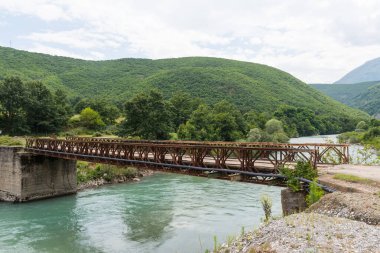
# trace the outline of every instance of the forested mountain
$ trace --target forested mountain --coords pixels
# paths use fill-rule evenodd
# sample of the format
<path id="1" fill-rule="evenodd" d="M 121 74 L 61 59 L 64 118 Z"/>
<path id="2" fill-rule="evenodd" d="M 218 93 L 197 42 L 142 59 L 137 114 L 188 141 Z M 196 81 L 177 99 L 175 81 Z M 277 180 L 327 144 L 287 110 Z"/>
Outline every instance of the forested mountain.
<path id="1" fill-rule="evenodd" d="M 349 84 L 312 84 L 313 87 L 319 90 L 329 96 L 339 101 L 352 107 L 360 109 L 367 112 L 371 115 L 380 116 L 380 81 L 376 82 L 368 82 Z"/>
<path id="2" fill-rule="evenodd" d="M 348 73 L 339 80 L 334 83 L 336 84 L 349 84 L 365 82 L 378 81 L 380 81 L 380 58 L 376 58 L 376 59 L 371 60 L 356 68 Z"/>
<path id="3" fill-rule="evenodd" d="M 156 60 L 142 59 L 125 59 L 102 61 L 89 61 L 29 52 L 0 47 L 0 79 L 14 75 L 20 76 L 24 80 L 40 80 L 54 90 L 59 88 L 67 92 L 70 98 L 95 97 L 101 97 L 121 104 L 139 92 L 149 90 L 154 87 L 160 89 L 165 98 L 169 98 L 176 92 L 181 91 L 202 99 L 210 105 L 224 99 L 234 104 L 243 112 L 254 110 L 258 112 L 273 112 L 281 105 L 290 105 L 300 108 L 310 109 L 318 115 L 322 115 L 353 120 L 360 118 L 367 118 L 366 114 L 346 106 L 328 97 L 287 73 L 277 69 L 264 65 L 216 58 L 196 57 Z"/>

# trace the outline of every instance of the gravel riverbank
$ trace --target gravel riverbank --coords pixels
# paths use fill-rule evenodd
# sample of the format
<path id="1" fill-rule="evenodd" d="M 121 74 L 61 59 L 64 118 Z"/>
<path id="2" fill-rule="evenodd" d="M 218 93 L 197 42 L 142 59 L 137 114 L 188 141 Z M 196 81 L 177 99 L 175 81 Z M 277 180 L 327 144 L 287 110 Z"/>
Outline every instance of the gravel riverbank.
<path id="1" fill-rule="evenodd" d="M 285 252 L 293 252 L 297 253 L 312 252 L 361 252 L 376 253 L 380 252 L 380 237 L 380 226 L 372 226 L 365 223 L 351 220 L 345 218 L 331 217 L 325 215 L 314 213 L 298 213 L 273 221 L 257 230 L 246 234 L 238 239 L 230 245 L 222 247 L 219 251 L 221 253 L 227 253 L 245 252 L 249 253 L 260 252 L 264 253 Z"/>
<path id="2" fill-rule="evenodd" d="M 259 229 L 249 232 L 238 238 L 229 245 L 224 244 L 218 253 L 244 253 L 265 252 L 270 253 L 279 252 L 357 252 L 380 253 L 380 195 L 360 193 L 348 193 L 336 192 L 325 196 L 318 202 L 313 205 L 303 213 L 295 214 L 278 219 L 262 225 Z"/>

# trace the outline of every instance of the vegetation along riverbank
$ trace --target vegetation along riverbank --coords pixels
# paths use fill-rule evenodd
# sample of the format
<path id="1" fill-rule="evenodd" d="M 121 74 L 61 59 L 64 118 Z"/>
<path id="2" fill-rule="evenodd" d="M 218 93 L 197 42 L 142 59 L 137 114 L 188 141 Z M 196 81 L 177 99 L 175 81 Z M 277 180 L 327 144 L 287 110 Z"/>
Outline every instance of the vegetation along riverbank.
<path id="1" fill-rule="evenodd" d="M 137 182 L 141 180 L 139 178 L 151 175 L 154 173 L 153 171 L 145 168 L 140 168 L 120 166 L 100 164 L 86 162 L 82 161 L 77 161 L 77 178 L 78 190 L 97 187 L 104 185 L 137 181 Z"/>

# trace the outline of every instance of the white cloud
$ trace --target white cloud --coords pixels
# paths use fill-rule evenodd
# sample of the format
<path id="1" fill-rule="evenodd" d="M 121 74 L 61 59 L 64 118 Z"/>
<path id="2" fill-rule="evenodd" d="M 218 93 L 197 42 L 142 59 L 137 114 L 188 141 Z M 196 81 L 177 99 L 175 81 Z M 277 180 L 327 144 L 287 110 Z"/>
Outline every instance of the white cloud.
<path id="1" fill-rule="evenodd" d="M 81 25 L 75 29 L 59 30 L 51 29 L 47 31 L 37 30 L 28 35 L 22 34 L 25 38 L 38 45 L 37 49 L 54 51 L 52 46 L 60 45 L 68 50 L 61 52 L 67 55 L 80 49 L 87 58 L 98 59 L 107 58 L 107 51 L 111 49 L 129 54 L 118 57 L 126 57 L 133 55 L 151 58 L 161 58 L 197 55 L 224 57 L 267 64 L 280 68 L 307 82 L 332 82 L 338 79 L 348 71 L 368 60 L 380 56 L 380 1 L 376 0 L 326 0 L 314 1 L 292 0 L 283 1 L 279 0 L 242 0 L 238 1 L 220 0 L 205 1 L 201 0 L 178 1 L 174 0 L 150 1 L 115 0 L 111 1 L 93 0 L 62 0 L 52 1 L 44 0 L 14 1 L 0 0 L 0 11 L 4 10 L 14 15 L 25 15 L 34 16 L 47 22 L 51 21 Z M 31 46 L 34 51 L 37 46 Z"/>
<path id="2" fill-rule="evenodd" d="M 46 42 L 50 43 L 61 44 L 69 47 L 82 49 L 107 48 L 115 48 L 120 47 L 123 41 L 121 37 L 109 34 L 103 34 L 91 31 L 82 28 L 74 30 L 66 31 L 51 31 L 39 33 L 33 33 L 29 35 L 22 37 L 24 38 L 39 42 Z"/>
<path id="3" fill-rule="evenodd" d="M 62 56 L 80 59 L 91 60 L 95 59 L 92 57 L 88 57 L 84 55 L 72 53 L 72 52 L 64 50 L 59 48 L 51 47 L 42 44 L 36 43 L 34 44 L 32 44 L 28 49 L 24 48 L 24 50 L 27 50 L 32 52 L 48 54 L 56 56 Z"/>

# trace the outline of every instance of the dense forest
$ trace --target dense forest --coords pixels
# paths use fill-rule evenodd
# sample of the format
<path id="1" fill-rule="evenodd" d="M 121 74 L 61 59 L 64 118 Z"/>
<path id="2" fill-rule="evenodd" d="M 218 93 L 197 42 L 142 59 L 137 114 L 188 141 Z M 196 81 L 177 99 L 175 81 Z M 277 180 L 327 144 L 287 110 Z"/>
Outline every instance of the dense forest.
<path id="1" fill-rule="evenodd" d="M 348 84 L 312 84 L 313 87 L 319 90 L 329 96 L 343 103 L 358 109 L 365 111 L 371 115 L 380 116 L 380 81 L 376 81 L 374 82 L 368 82 Z"/>
<path id="2" fill-rule="evenodd" d="M 157 89 L 139 93 L 130 99 L 126 98 L 121 109 L 107 100 L 83 98 L 78 101 L 69 101 L 65 93 L 61 89 L 51 92 L 41 81 L 23 81 L 18 77 L 8 77 L 0 82 L 0 128 L 4 134 L 14 135 L 33 134 L 79 135 L 83 134 L 100 135 L 117 135 L 132 138 L 155 139 L 171 139 L 221 141 L 262 141 L 285 142 L 291 137 L 342 132 L 354 129 L 359 119 L 317 114 L 309 109 L 285 105 L 279 106 L 273 113 L 253 110 L 245 112 L 226 99 L 210 105 L 200 98 L 195 98 L 188 93 L 178 92 L 168 99 Z"/>

